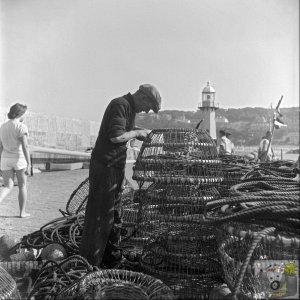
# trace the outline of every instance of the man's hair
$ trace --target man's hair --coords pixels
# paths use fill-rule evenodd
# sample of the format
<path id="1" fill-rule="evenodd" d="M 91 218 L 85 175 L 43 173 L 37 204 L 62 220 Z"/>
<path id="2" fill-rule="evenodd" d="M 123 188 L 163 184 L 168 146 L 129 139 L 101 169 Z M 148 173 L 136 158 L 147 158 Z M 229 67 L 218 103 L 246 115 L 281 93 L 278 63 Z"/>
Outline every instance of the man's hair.
<path id="1" fill-rule="evenodd" d="M 25 105 L 19 104 L 21 103 L 18 103 L 14 104 L 14 105 L 10 107 L 10 110 L 8 114 L 8 118 L 10 119 L 14 119 L 20 117 L 26 112 L 27 108 L 27 106 Z"/>
<path id="2" fill-rule="evenodd" d="M 221 130 L 223 129 L 219 130 L 219 132 L 223 137 L 226 133 L 225 132 L 225 130 Z"/>

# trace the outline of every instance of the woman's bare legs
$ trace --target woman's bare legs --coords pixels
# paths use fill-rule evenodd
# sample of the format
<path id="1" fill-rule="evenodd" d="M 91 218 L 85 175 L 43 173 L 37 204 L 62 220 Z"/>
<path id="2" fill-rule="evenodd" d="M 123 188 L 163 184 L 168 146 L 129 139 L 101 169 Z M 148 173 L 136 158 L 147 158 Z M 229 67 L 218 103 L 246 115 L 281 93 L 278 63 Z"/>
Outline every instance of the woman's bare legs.
<path id="1" fill-rule="evenodd" d="M 27 180 L 27 176 L 25 173 L 26 168 L 21 170 L 17 170 L 16 173 L 18 182 L 19 192 L 18 198 L 19 202 L 20 212 L 20 217 L 22 218 L 31 216 L 29 215 L 31 214 L 25 212 L 27 200 L 27 184 L 26 186 Z"/>
<path id="2" fill-rule="evenodd" d="M 5 170 L 7 171 L 2 171 L 3 182 L 3 186 L 4 185 L 0 191 L 0 204 L 12 190 L 14 185 L 14 170 Z"/>

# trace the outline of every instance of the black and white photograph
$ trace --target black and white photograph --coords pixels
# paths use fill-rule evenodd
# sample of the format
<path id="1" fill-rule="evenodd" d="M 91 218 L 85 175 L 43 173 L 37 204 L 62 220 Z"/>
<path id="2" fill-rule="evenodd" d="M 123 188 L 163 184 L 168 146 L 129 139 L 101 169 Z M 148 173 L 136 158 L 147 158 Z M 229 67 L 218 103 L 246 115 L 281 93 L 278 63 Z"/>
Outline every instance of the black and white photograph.
<path id="1" fill-rule="evenodd" d="M 0 300 L 59 300 L 118 299 L 138 300 L 299 299 L 300 212 L 299 77 L 299 0 L 0 0 Z"/>

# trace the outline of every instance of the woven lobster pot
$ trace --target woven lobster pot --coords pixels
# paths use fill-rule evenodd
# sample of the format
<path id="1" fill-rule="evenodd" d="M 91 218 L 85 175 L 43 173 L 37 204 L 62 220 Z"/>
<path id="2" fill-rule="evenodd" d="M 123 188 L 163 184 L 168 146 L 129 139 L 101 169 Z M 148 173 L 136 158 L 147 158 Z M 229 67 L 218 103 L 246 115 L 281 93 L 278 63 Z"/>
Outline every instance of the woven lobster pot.
<path id="1" fill-rule="evenodd" d="M 201 188 L 197 185 L 183 184 L 175 184 L 153 183 L 147 190 L 146 194 L 141 200 L 141 219 L 144 221 L 151 221 L 158 220 L 164 222 L 168 221 L 189 222 L 200 222 L 201 218 L 206 202 L 220 198 L 220 195 L 216 188 Z"/>
<path id="2" fill-rule="evenodd" d="M 21 299 L 15 280 L 12 277 L 4 268 L 0 267 L 0 300 L 4 300 L 17 299 L 15 300 Z"/>
<path id="3" fill-rule="evenodd" d="M 133 179 L 141 182 L 146 181 L 172 183 L 186 183 L 208 185 L 215 184 L 222 181 L 221 163 L 218 157 L 216 146 L 214 142 L 205 130 L 185 129 L 156 129 L 151 132 L 143 143 L 134 167 Z"/>
<path id="4" fill-rule="evenodd" d="M 191 223 L 169 222 L 165 222 L 158 220 L 145 220 L 139 224 L 138 230 L 136 235 L 144 238 L 144 243 L 148 243 L 150 239 L 154 239 L 162 237 L 166 237 L 170 236 L 170 237 L 178 235 L 182 235 L 187 233 L 189 237 L 195 235 L 198 230 L 198 224 Z"/>
<path id="5" fill-rule="evenodd" d="M 145 210 L 141 209 L 141 217 L 142 221 L 139 222 L 134 229 L 135 231 L 133 235 L 127 238 L 125 236 L 126 244 L 137 245 L 144 245 L 149 242 L 149 239 L 154 239 L 160 237 L 165 237 L 177 235 L 194 235 L 198 236 L 200 240 L 205 239 L 207 236 L 199 237 L 201 234 L 206 235 L 206 233 L 201 226 L 201 220 L 202 214 L 185 216 L 175 216 L 164 214 L 151 214 L 150 211 L 151 207 L 149 204 L 149 209 L 145 206 Z M 129 229 L 126 224 L 124 228 Z M 122 243 L 124 244 L 124 240 Z"/>
<path id="6" fill-rule="evenodd" d="M 162 280 L 166 281 L 170 279 L 175 291 L 179 291 L 180 298 L 190 299 L 195 297 L 202 298 L 206 293 L 202 293 L 203 287 L 200 282 L 207 274 L 211 274 L 220 269 L 216 252 L 217 248 L 212 231 L 202 227 L 204 209 L 207 202 L 219 199 L 220 195 L 216 187 L 223 181 L 221 166 L 221 162 L 218 158 L 216 145 L 206 131 L 187 129 L 158 129 L 152 131 L 143 144 L 134 167 L 133 178 L 139 183 L 150 182 L 145 192 L 139 200 L 140 205 L 139 220 L 137 228 L 140 235 L 144 237 L 143 252 L 141 258 L 141 262 L 145 271 L 161 276 Z M 194 282 L 198 280 L 198 285 Z"/>
<path id="7" fill-rule="evenodd" d="M 242 180 L 242 176 L 246 173 L 242 171 L 225 170 L 227 169 L 223 168 L 223 181 L 220 185 L 220 193 L 222 197 L 226 197 L 226 196 L 230 195 L 230 188 L 234 185 L 239 184 Z"/>
<path id="8" fill-rule="evenodd" d="M 250 225 L 237 222 L 234 222 L 229 224 L 218 226 L 216 235 L 218 243 L 220 257 L 225 281 L 232 292 L 239 290 L 242 295 L 252 298 L 260 297 L 265 298 L 267 297 L 265 293 L 270 290 L 270 284 L 265 284 L 268 282 L 267 275 L 263 268 L 270 265 L 270 261 L 285 261 L 296 262 L 299 258 L 300 238 L 283 232 L 275 232 L 263 236 L 259 242 L 253 246 L 254 241 L 265 228 L 257 225 Z M 241 268 L 245 268 L 245 273 L 242 278 L 239 277 Z M 253 253 L 249 250 L 255 246 Z M 245 264 L 246 259 L 250 261 Z"/>
<path id="9" fill-rule="evenodd" d="M 78 284 L 62 290 L 57 299 L 104 299 L 136 299 L 140 300 L 145 299 L 174 299 L 171 289 L 165 285 L 162 281 L 151 276 L 136 272 L 132 272 L 132 271 L 112 269 L 113 270 L 104 270 L 93 272 L 88 274 L 79 281 Z"/>
<path id="10" fill-rule="evenodd" d="M 199 271 L 187 268 L 183 273 L 182 269 L 167 262 L 153 252 L 144 253 L 141 261 L 141 265 L 145 273 L 156 277 L 160 279 L 173 290 L 176 299 L 208 299 L 209 294 L 210 290 L 219 285 L 222 281 L 220 276 L 219 271 L 210 271 L 204 272 L 204 270 Z"/>
<path id="11" fill-rule="evenodd" d="M 122 218 L 123 222 L 122 224 L 122 228 L 126 229 L 127 233 L 125 237 L 126 238 L 127 238 L 133 235 L 136 229 L 136 228 L 138 221 L 139 204 L 130 204 L 128 205 L 123 205 L 122 208 Z"/>
<path id="12" fill-rule="evenodd" d="M 150 238 L 144 246 L 142 256 L 152 258 L 154 266 L 163 262 L 163 266 L 176 269 L 180 273 L 184 275 L 187 271 L 193 273 L 198 273 L 216 271 L 220 268 L 217 249 L 217 243 L 213 235 L 211 236 L 193 236 L 182 231 L 182 235 L 178 234 L 173 235 L 171 234 L 167 235 L 165 234 L 159 237 Z M 148 263 L 151 264 L 151 258 Z"/>
<path id="13" fill-rule="evenodd" d="M 129 205 L 123 205 L 122 208 L 122 214 L 123 224 L 125 223 L 132 224 L 136 224 L 138 220 L 138 212 L 139 204 L 131 204 Z"/>
<path id="14" fill-rule="evenodd" d="M 157 239 L 157 242 L 160 243 L 163 247 L 167 247 L 164 251 L 164 253 L 174 254 L 173 257 L 178 263 L 177 256 L 182 255 L 187 260 L 187 264 L 191 265 L 191 262 L 188 261 L 188 257 L 197 257 L 204 254 L 213 255 L 217 252 L 215 237 L 213 229 L 206 226 L 202 226 L 199 224 L 191 222 L 186 223 L 182 222 L 175 222 L 173 221 L 165 222 L 158 220 L 149 219 L 139 223 L 134 234 L 128 238 L 126 237 L 122 238 L 121 243 L 123 250 L 128 251 L 130 250 L 141 255 L 143 251 L 143 247 L 152 241 Z M 172 260 L 171 256 L 167 259 Z"/>
<path id="15" fill-rule="evenodd" d="M 148 236 L 152 240 L 162 240 L 168 245 L 168 249 L 171 251 L 185 247 L 186 249 L 190 249 L 190 252 L 199 251 L 201 246 L 205 243 L 212 243 L 216 244 L 215 239 L 215 235 L 214 228 L 204 225 L 197 224 L 197 223 L 164 222 L 155 221 L 151 222 L 147 222 L 141 223 L 140 232 L 144 233 L 144 236 Z"/>
<path id="16" fill-rule="evenodd" d="M 218 191 L 215 187 L 210 187 L 203 189 L 200 185 L 182 184 L 170 184 L 166 185 L 165 183 L 154 183 L 147 188 L 146 197 L 142 200 L 144 204 L 145 203 L 149 202 L 153 204 L 163 204 L 161 203 L 170 204 L 195 205 L 203 208 L 207 201 L 211 201 L 220 198 L 220 195 Z"/>
<path id="17" fill-rule="evenodd" d="M 129 238 L 125 238 L 121 240 L 121 245 L 124 246 L 132 246 L 138 249 L 137 251 L 141 254 L 142 253 L 143 245 L 144 245 L 148 242 L 152 235 L 153 236 L 160 236 L 161 233 L 165 232 L 165 231 L 167 227 L 166 223 L 163 223 L 159 221 L 151 220 L 153 221 L 148 221 L 140 222 L 136 228 L 135 226 L 135 231 L 133 235 L 132 234 Z"/>
<path id="18" fill-rule="evenodd" d="M 148 234 L 149 238 L 144 242 L 143 253 L 144 261 L 146 261 L 145 256 L 148 260 L 148 265 L 154 267 L 159 265 L 161 269 L 175 269 L 179 276 L 185 276 L 186 272 L 198 274 L 199 273 L 205 273 L 220 270 L 219 260 L 218 262 L 217 244 L 215 238 L 213 229 L 206 226 L 200 226 L 199 224 L 172 222 L 164 223 L 160 222 L 160 226 L 153 230 L 149 230 Z"/>
<path id="19" fill-rule="evenodd" d="M 14 277 L 28 276 L 34 270 L 39 270 L 41 267 L 45 262 L 45 261 L 38 260 L 34 260 L 32 261 L 6 261 L 0 262 L 0 267 L 1 267 L 7 271 L 8 273 Z"/>
<path id="20" fill-rule="evenodd" d="M 66 207 L 66 211 L 68 215 L 84 214 L 85 212 L 87 202 L 89 193 L 89 177 L 88 177 L 83 181 L 79 184 L 79 185 L 72 193 L 67 203 Z M 129 181 L 124 176 L 124 179 L 122 185 L 122 201 L 124 204 L 128 204 L 132 203 L 133 195 L 134 191 L 133 187 Z"/>
<path id="21" fill-rule="evenodd" d="M 66 210 L 69 215 L 80 214 L 78 213 L 84 214 L 89 192 L 89 177 L 88 177 L 83 181 L 82 181 L 76 189 L 71 194 L 66 206 Z"/>

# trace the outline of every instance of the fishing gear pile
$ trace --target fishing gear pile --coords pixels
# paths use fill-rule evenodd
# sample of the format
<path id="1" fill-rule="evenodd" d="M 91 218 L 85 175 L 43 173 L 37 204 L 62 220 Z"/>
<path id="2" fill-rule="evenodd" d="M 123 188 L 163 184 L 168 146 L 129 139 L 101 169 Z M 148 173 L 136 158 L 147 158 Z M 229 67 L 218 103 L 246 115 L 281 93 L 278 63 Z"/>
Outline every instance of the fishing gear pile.
<path id="1" fill-rule="evenodd" d="M 233 297 L 246 297 L 253 299 L 274 297 L 281 298 L 295 295 L 296 277 L 298 266 L 300 242 L 300 216 L 299 212 L 300 184 L 299 179 L 292 168 L 284 168 L 284 173 L 281 168 L 283 163 L 274 162 L 273 164 L 260 164 L 243 176 L 242 182 L 231 187 L 229 197 L 207 202 L 204 223 L 216 227 L 216 233 L 225 281 L 230 289 Z"/>

